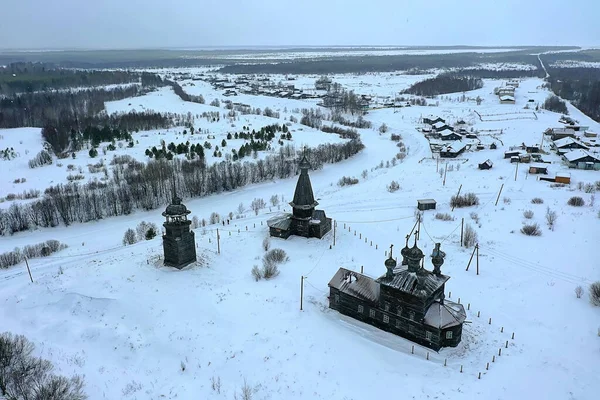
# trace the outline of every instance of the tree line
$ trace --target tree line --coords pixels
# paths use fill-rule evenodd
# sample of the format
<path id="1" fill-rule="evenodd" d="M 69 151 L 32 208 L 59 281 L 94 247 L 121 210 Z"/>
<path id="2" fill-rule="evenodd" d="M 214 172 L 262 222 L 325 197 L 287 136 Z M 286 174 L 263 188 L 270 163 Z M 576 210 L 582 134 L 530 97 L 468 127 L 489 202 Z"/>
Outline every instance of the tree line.
<path id="1" fill-rule="evenodd" d="M 401 93 L 423 96 L 433 96 L 443 94 L 462 92 L 478 89 L 483 87 L 483 79 L 470 76 L 461 76 L 453 74 L 441 74 L 436 77 L 417 82 Z"/>
<path id="2" fill-rule="evenodd" d="M 200 197 L 236 189 L 243 186 L 268 180 L 289 178 L 298 172 L 299 157 L 293 146 L 287 145 L 279 149 L 278 153 L 254 162 L 236 162 L 224 161 L 208 166 L 203 159 L 187 160 L 175 159 L 168 161 L 164 159 L 152 160 L 145 164 L 128 158 L 114 165 L 112 177 L 105 182 L 96 180 L 84 184 L 72 183 L 55 185 L 46 189 L 43 198 L 26 204 L 13 203 L 9 208 L 0 211 L 0 234 L 5 235 L 40 227 L 52 227 L 80 222 L 93 221 L 108 217 L 129 214 L 138 209 L 151 210 L 168 204 L 172 197 L 172 187 L 177 187 L 178 195 L 189 198 Z M 353 156 L 364 148 L 359 137 L 342 143 L 323 144 L 308 151 L 307 156 L 314 169 L 321 169 L 324 163 L 335 163 Z"/>
<path id="3" fill-rule="evenodd" d="M 548 80 L 551 90 L 557 95 L 572 102 L 576 107 L 595 121 L 600 122 L 600 68 L 560 68 L 548 67 L 549 76 Z"/>
<path id="4" fill-rule="evenodd" d="M 12 63 L 4 67 L 0 67 L 0 95 L 11 96 L 21 93 L 29 93 L 43 91 L 81 87 L 99 86 L 117 84 L 138 83 L 140 80 L 140 74 L 122 70 L 75 70 L 58 68 L 52 64 L 25 62 L 19 62 L 17 63 Z"/>

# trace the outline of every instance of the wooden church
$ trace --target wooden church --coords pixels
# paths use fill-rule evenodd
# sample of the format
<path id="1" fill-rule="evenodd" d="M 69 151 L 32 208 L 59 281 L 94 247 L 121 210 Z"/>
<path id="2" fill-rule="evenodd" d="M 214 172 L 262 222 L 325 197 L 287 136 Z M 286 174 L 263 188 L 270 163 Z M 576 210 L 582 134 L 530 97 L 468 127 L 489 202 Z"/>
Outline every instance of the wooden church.
<path id="1" fill-rule="evenodd" d="M 308 172 L 310 165 L 304 154 L 299 166 L 301 172 L 296 185 L 293 201 L 289 203 L 292 208 L 292 214 L 285 214 L 274 217 L 267 221 L 267 225 L 269 226 L 270 236 L 283 238 L 286 239 L 291 235 L 301 236 L 309 238 L 314 237 L 321 238 L 332 229 L 332 220 L 326 216 L 325 211 L 316 209 L 318 203 L 315 199 L 310 179 Z"/>
<path id="2" fill-rule="evenodd" d="M 412 248 L 408 247 L 408 235 L 406 241 L 406 246 L 401 250 L 402 264 L 399 268 L 392 254 L 393 244 L 390 248 L 389 258 L 385 260 L 386 274 L 377 279 L 343 268 L 339 269 L 329 283 L 330 292 L 329 307 L 339 312 L 437 351 L 443 347 L 455 347 L 460 343 L 466 314 L 463 306 L 445 299 L 445 282 L 451 278 L 441 273 L 441 266 L 444 261 L 445 253 L 440 250 L 440 243 L 436 244 L 432 254 L 433 271 L 426 270 L 421 262 L 425 255 L 417 246 L 415 232 L 415 243 Z"/>
<path id="3" fill-rule="evenodd" d="M 195 234 L 190 229 L 191 222 L 187 217 L 190 212 L 185 205 L 181 203 L 181 199 L 174 193 L 172 201 L 166 208 L 162 215 L 167 219 L 163 224 L 165 230 L 163 236 L 164 265 L 174 267 L 180 269 L 196 261 Z"/>

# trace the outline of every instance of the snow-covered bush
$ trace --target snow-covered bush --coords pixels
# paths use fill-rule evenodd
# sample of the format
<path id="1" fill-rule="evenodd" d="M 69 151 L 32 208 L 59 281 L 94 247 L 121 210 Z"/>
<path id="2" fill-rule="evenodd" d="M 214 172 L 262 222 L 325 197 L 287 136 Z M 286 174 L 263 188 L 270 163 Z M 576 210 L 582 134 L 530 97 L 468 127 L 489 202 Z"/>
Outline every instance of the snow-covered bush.
<path id="1" fill-rule="evenodd" d="M 271 202 L 272 206 L 277 206 L 279 203 L 279 199 L 278 195 L 272 195 L 270 199 L 270 204 Z"/>
<path id="2" fill-rule="evenodd" d="M 550 230 L 554 230 L 554 226 L 557 219 L 557 213 L 548 207 L 546 211 L 546 219 L 548 226 Z"/>
<path id="3" fill-rule="evenodd" d="M 503 203 L 506 204 L 511 204 L 511 199 L 507 197 L 503 197 Z"/>
<path id="4" fill-rule="evenodd" d="M 526 219 L 532 219 L 534 215 L 534 212 L 531 210 L 525 210 L 523 213 L 523 217 Z"/>
<path id="5" fill-rule="evenodd" d="M 478 239 L 477 233 L 471 225 L 467 223 L 465 226 L 463 234 L 463 242 L 464 246 L 468 248 L 471 247 L 477 243 Z"/>
<path id="6" fill-rule="evenodd" d="M 452 195 L 450 202 L 451 207 L 459 207 L 457 208 L 473 206 L 479 204 L 479 200 L 475 193 L 466 193 L 462 195 Z"/>
<path id="7" fill-rule="evenodd" d="M 82 378 L 78 375 L 68 378 L 53 373 L 54 366 L 50 361 L 34 356 L 35 347 L 28 339 L 21 335 L 16 335 L 6 332 L 0 335 L 0 396 L 15 400 L 28 399 L 83 400 L 87 398 L 83 390 L 84 383 Z"/>
<path id="8" fill-rule="evenodd" d="M 584 290 L 583 289 L 580 285 L 575 288 L 575 293 L 577 298 L 581 298 L 583 294 Z"/>
<path id="9" fill-rule="evenodd" d="M 570 198 L 567 203 L 568 205 L 577 207 L 584 206 L 585 204 L 585 202 L 582 197 L 576 196 L 574 196 Z"/>
<path id="10" fill-rule="evenodd" d="M 276 262 L 267 260 L 268 259 L 263 259 L 262 276 L 263 278 L 268 280 L 269 279 L 275 277 L 280 274 L 279 273 L 278 265 Z"/>
<path id="11" fill-rule="evenodd" d="M 338 186 L 342 187 L 344 186 L 358 184 L 359 182 L 358 178 L 350 177 L 343 176 L 338 182 Z"/>
<path id="12" fill-rule="evenodd" d="M 533 204 L 543 204 L 544 202 L 545 201 L 541 198 L 538 197 L 534 198 L 531 200 L 532 205 Z"/>
<path id="13" fill-rule="evenodd" d="M 142 220 L 136 227 L 136 231 L 137 241 L 146 240 L 151 240 L 157 235 L 158 229 L 157 225 L 153 223 L 148 223 Z"/>
<path id="14" fill-rule="evenodd" d="M 441 220 L 444 221 L 453 221 L 454 219 L 454 217 L 447 213 L 438 213 L 435 215 L 435 219 Z"/>
<path id="15" fill-rule="evenodd" d="M 400 186 L 397 181 L 393 180 L 392 180 L 388 186 L 387 184 L 387 188 L 388 192 L 393 193 L 400 189 Z"/>
<path id="16" fill-rule="evenodd" d="M 212 226 L 212 224 L 216 224 L 220 222 L 220 216 L 218 213 L 214 212 L 212 212 L 209 219 L 209 222 Z"/>
<path id="17" fill-rule="evenodd" d="M 264 208 L 266 207 L 266 205 L 265 201 L 261 198 L 255 198 L 252 202 L 250 206 L 251 208 L 255 213 L 255 215 L 258 215 L 259 211 Z"/>
<path id="18" fill-rule="evenodd" d="M 592 305 L 596 306 L 600 306 L 600 281 L 598 281 L 591 284 L 590 283 L 589 291 L 590 301 Z"/>
<path id="19" fill-rule="evenodd" d="M 262 247 L 264 251 L 268 251 L 270 248 L 271 243 L 270 242 L 270 236 L 269 238 L 268 236 L 264 238 L 262 242 Z"/>
<path id="20" fill-rule="evenodd" d="M 476 212 L 472 212 L 469 214 L 471 219 L 477 224 L 479 225 L 480 223 L 478 214 Z"/>
<path id="21" fill-rule="evenodd" d="M 255 280 L 256 281 L 258 281 L 263 278 L 262 270 L 257 266 L 259 265 L 254 265 L 251 270 L 251 273 Z"/>
<path id="22" fill-rule="evenodd" d="M 137 238 L 136 233 L 133 229 L 129 228 L 124 234 L 123 239 L 123 245 L 129 245 L 133 244 L 137 242 Z"/>
<path id="23" fill-rule="evenodd" d="M 52 164 L 52 156 L 49 152 L 45 150 L 41 150 L 35 157 L 28 162 L 29 168 L 34 168 L 39 167 L 44 165 L 48 165 Z"/>
<path id="24" fill-rule="evenodd" d="M 280 263 L 286 262 L 290 259 L 289 258 L 284 250 L 279 248 L 274 248 L 269 251 L 264 255 L 263 259 L 271 262 Z"/>
<path id="25" fill-rule="evenodd" d="M 520 231 L 524 234 L 530 236 L 541 236 L 542 232 L 538 224 L 536 223 L 532 223 L 534 224 L 524 224 Z"/>

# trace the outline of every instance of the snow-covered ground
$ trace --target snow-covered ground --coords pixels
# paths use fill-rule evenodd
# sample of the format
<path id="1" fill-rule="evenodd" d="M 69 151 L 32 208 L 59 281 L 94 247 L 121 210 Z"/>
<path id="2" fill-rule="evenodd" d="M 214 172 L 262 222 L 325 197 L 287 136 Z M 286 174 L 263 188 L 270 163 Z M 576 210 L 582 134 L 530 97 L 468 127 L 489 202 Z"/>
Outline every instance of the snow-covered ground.
<path id="1" fill-rule="evenodd" d="M 559 172 L 571 172 L 572 184 L 555 188 L 502 157 L 509 146 L 539 144 L 545 128 L 559 126 L 557 113 L 532 110 L 549 95 L 541 79 L 524 79 L 517 90 L 515 105 L 501 105 L 492 90 L 502 81 L 486 80 L 483 88 L 466 94 L 468 98 L 482 97 L 482 104 L 461 100 L 462 93 L 439 97 L 437 106 L 372 110 L 367 116 L 374 128 L 359 130 L 366 149 L 354 157 L 310 174 L 319 207 L 337 222 L 335 245 L 332 232 L 322 239 L 271 239 L 272 246 L 284 249 L 290 257 L 274 280 L 254 282 L 250 270 L 262 257 L 261 243 L 267 235 L 266 220 L 279 212 L 288 211 L 296 180 L 288 179 L 248 186 L 234 192 L 183 201 L 195 216 L 207 219 L 212 212 L 236 214 L 240 202 L 246 210 L 229 224 L 196 229 L 197 249 L 204 263 L 179 271 L 160 266 L 161 238 L 125 247 L 120 244 L 124 231 L 142 220 L 162 224 L 161 209 L 89 223 L 22 233 L 0 239 L 0 252 L 54 238 L 70 246 L 48 258 L 29 260 L 35 282 L 30 284 L 24 264 L 0 272 L 0 328 L 25 335 L 37 344 L 38 354 L 53 361 L 63 374 L 84 373 L 89 399 L 231 399 L 245 381 L 255 389 L 254 399 L 371 399 L 394 394 L 402 398 L 492 399 L 592 399 L 597 396 L 600 314 L 586 299 L 576 299 L 574 288 L 599 279 L 600 266 L 594 253 L 600 235 L 599 204 L 590 205 L 592 196 L 577 189 L 577 183 L 600 181 L 599 172 L 568 170 L 544 142 L 550 177 Z M 416 200 L 422 198 L 436 198 L 438 210 L 425 212 L 419 244 L 427 255 L 438 241 L 448 256 L 442 268 L 450 277 L 446 294 L 469 307 L 461 345 L 435 353 L 418 346 L 411 355 L 411 342 L 342 316 L 327 308 L 328 282 L 341 265 L 376 277 L 384 273 L 384 251 L 392 244 L 402 247 L 415 221 Z M 497 143 L 498 149 L 466 152 L 458 160 L 433 160 L 427 140 L 417 131 L 422 116 L 436 114 L 452 122 L 463 119 L 481 135 L 482 143 Z M 15 178 L 27 176 L 27 183 L 42 190 L 66 168 L 53 165 L 30 172 L 26 163 L 39 145 L 33 128 L 0 131 L 2 142 L 22 138 L 18 149 L 31 149 L 28 156 L 1 162 L 3 194 Z M 217 110 L 212 106 L 181 102 L 168 88 L 144 96 L 106 104 L 109 112 L 146 109 L 195 114 Z M 426 78 L 386 75 L 334 76 L 334 80 L 362 94 L 396 92 L 403 85 Z M 260 96 L 239 96 L 231 100 L 262 108 L 269 106 L 282 114 L 279 123 L 296 114 L 293 109 L 315 107 L 314 101 L 296 101 Z M 460 247 L 461 218 L 476 229 L 479 239 L 479 276 L 474 265 L 464 271 L 473 250 Z M 448 202 L 462 184 L 461 193 L 474 192 L 480 198 L 480 205 L 452 211 Z M 532 210 L 543 232 L 539 238 L 520 234 L 524 210 Z M 256 215 L 248 208 L 254 198 L 268 199 L 273 195 L 283 196 L 285 206 L 266 208 Z M 398 151 L 389 134 L 400 134 L 409 150 L 406 160 L 388 168 L 384 166 Z M 121 152 L 143 158 L 143 140 L 159 141 L 162 137 L 150 132 L 133 135 L 141 144 Z M 221 95 L 199 82 L 183 88 L 191 94 L 202 94 L 208 102 Z M 597 133 L 600 127 L 569 104 L 570 115 Z M 198 127 L 223 136 L 232 127 L 204 123 L 198 119 Z M 554 231 L 547 229 L 544 214 L 548 206 L 559 215 Z M 301 134 L 314 134 L 305 144 L 336 138 L 306 129 Z M 358 177 L 359 184 L 340 188 L 336 183 L 343 176 Z M 569 207 L 566 200 L 575 195 L 585 198 L 585 207 Z M 275 122 L 272 118 L 251 116 L 253 127 Z M 301 276 L 305 276 L 304 311 L 299 310 Z M 494 164 L 492 170 L 480 171 L 477 165 L 489 158 Z M 451 213 L 453 222 L 434 219 L 436 212 Z M 395 179 L 401 190 L 391 194 L 385 187 Z M 66 162 L 90 162 L 86 153 Z M 384 122 L 390 130 L 383 136 L 376 129 Z M 220 228 L 220 255 L 216 243 L 216 228 Z M 531 204 L 533 197 L 541 197 L 545 204 Z M 445 184 L 438 171 L 447 169 Z M 219 392 L 210 381 L 220 379 Z M 236 130 L 246 123 L 241 115 Z M 522 109 L 532 99 L 531 110 Z"/>

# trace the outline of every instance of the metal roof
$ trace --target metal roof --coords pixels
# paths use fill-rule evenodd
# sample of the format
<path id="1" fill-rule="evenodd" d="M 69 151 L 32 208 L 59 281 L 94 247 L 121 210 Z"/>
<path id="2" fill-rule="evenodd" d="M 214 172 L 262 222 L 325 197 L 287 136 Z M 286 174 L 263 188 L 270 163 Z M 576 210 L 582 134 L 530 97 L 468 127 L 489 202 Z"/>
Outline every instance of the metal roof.
<path id="1" fill-rule="evenodd" d="M 357 298 L 372 302 L 379 302 L 380 286 L 378 282 L 371 278 L 362 274 L 344 268 L 340 268 L 329 282 L 328 286 L 337 289 L 341 292 Z"/>
<path id="2" fill-rule="evenodd" d="M 283 230 L 288 230 L 290 226 L 291 220 L 291 214 L 282 214 L 277 216 L 270 218 L 267 222 L 268 227 Z"/>
<path id="3" fill-rule="evenodd" d="M 450 277 L 441 274 L 437 275 L 422 268 L 417 272 L 411 272 L 407 269 L 395 274 L 390 280 L 385 275 L 376 280 L 381 284 L 404 292 L 408 294 L 420 297 L 427 297 L 441 287 Z M 421 279 L 422 283 L 422 289 L 418 289 L 418 279 Z"/>
<path id="4" fill-rule="evenodd" d="M 439 329 L 442 329 L 459 325 L 465 321 L 466 315 L 463 305 L 445 300 L 443 304 L 439 302 L 434 302 L 429 308 L 425 316 L 424 321 L 425 324 Z"/>

